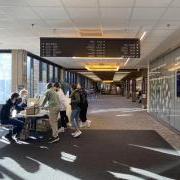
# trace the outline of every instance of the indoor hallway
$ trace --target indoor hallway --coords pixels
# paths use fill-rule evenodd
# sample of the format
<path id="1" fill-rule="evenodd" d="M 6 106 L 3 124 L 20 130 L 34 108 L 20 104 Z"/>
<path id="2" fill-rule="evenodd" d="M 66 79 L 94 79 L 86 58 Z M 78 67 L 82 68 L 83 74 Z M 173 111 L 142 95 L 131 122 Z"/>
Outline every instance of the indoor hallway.
<path id="1" fill-rule="evenodd" d="M 65 180 L 88 179 L 86 180 L 125 179 L 129 180 L 156 179 L 161 180 L 172 179 L 180 179 L 180 153 L 174 149 L 180 147 L 180 137 L 166 127 L 156 121 L 144 110 L 137 104 L 130 101 L 125 98 L 114 96 L 103 96 L 90 100 L 88 119 L 92 120 L 92 127 L 84 129 L 81 137 L 76 139 L 72 138 L 69 131 L 62 135 L 60 142 L 53 144 L 49 144 L 46 142 L 39 142 L 32 140 L 27 143 L 17 144 L 7 144 L 3 142 L 0 143 L 0 178 L 17 180 L 36 179 L 57 180 L 61 179 Z"/>

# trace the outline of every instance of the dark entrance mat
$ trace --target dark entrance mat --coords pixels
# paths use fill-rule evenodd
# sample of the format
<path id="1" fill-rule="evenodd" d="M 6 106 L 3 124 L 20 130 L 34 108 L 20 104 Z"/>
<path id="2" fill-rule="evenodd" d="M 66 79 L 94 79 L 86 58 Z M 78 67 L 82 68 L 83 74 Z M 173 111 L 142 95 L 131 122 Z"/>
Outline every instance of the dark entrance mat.
<path id="1" fill-rule="evenodd" d="M 168 178 L 175 179 L 180 179 L 180 155 L 158 134 L 154 131 L 148 130 L 146 131 L 138 130 L 120 131 L 112 130 L 84 130 L 82 136 L 77 139 L 73 139 L 70 135 L 70 133 L 61 134 L 61 141 L 55 144 L 49 144 L 46 142 L 38 142 L 30 140 L 28 145 L 22 144 L 16 144 L 4 145 L 1 141 L 0 146 L 0 179 L 7 176 L 13 179 L 30 179 L 31 175 L 35 175 L 33 179 L 41 179 L 47 177 L 43 180 L 54 179 L 81 179 L 86 180 L 125 179 L 164 179 Z M 15 162 L 17 167 L 14 167 L 6 164 L 6 160 Z M 43 171 L 44 166 L 47 170 Z M 21 171 L 17 169 L 21 167 Z M 19 174 L 23 170 L 23 174 Z"/>

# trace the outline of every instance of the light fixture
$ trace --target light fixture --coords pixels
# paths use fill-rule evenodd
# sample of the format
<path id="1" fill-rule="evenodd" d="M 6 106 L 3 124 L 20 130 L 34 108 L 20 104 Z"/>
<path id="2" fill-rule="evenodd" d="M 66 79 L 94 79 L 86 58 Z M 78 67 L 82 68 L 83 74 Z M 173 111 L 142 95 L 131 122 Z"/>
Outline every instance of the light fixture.
<path id="1" fill-rule="evenodd" d="M 89 71 L 111 71 L 115 72 L 119 70 L 119 65 L 113 64 L 89 64 L 91 65 L 86 65 L 85 68 Z"/>
<path id="2" fill-rule="evenodd" d="M 76 56 L 72 57 L 72 59 L 94 59 L 97 60 L 95 59 L 99 60 L 97 59 L 103 60 L 107 60 L 120 59 L 124 59 L 121 57 L 74 57 Z"/>
<path id="3" fill-rule="evenodd" d="M 124 66 L 126 66 L 130 59 L 129 57 L 124 64 Z"/>
<path id="4" fill-rule="evenodd" d="M 145 37 L 147 33 L 148 32 L 143 32 L 142 36 L 140 37 L 140 41 L 142 41 Z"/>
<path id="5" fill-rule="evenodd" d="M 112 83 L 114 81 L 112 80 L 104 80 L 103 83 Z"/>
<path id="6" fill-rule="evenodd" d="M 113 79 L 114 82 L 119 82 L 126 76 L 131 72 L 116 72 Z"/>
<path id="7" fill-rule="evenodd" d="M 168 70 L 170 71 L 175 71 L 179 69 L 180 69 L 180 65 L 173 67 Z"/>
<path id="8" fill-rule="evenodd" d="M 87 77 L 88 78 L 89 78 L 95 81 L 101 81 L 101 79 L 96 75 L 92 72 L 79 72 L 79 74 L 81 74 Z"/>

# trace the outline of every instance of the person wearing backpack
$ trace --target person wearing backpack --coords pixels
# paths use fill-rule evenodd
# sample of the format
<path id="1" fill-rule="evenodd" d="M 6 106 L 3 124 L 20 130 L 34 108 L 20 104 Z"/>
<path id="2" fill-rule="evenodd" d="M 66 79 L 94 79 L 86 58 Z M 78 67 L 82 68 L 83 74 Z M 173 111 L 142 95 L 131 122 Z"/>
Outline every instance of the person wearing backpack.
<path id="1" fill-rule="evenodd" d="M 90 127 L 91 121 L 89 120 L 87 120 L 87 114 L 88 106 L 87 93 L 84 87 L 81 87 L 80 85 L 78 86 L 80 97 L 80 114 L 79 116 L 81 121 L 80 122 L 80 127 Z"/>
<path id="2" fill-rule="evenodd" d="M 77 90 L 77 85 L 72 85 L 72 90 L 73 90 L 70 96 L 71 100 L 71 103 L 70 103 L 72 111 L 71 116 L 71 120 L 73 127 L 75 131 L 76 132 L 72 133 L 72 136 L 76 138 L 80 136 L 82 133 L 79 128 L 79 121 L 80 105 L 80 96 L 78 88 Z"/>

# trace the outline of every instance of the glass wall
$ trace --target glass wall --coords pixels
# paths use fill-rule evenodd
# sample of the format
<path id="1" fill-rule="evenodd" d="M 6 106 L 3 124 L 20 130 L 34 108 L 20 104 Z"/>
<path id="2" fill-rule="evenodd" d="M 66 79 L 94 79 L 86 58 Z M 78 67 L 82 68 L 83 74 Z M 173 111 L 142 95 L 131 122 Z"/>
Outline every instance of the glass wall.
<path id="1" fill-rule="evenodd" d="M 60 80 L 59 77 L 60 79 L 59 74 L 60 70 L 59 72 L 57 67 L 55 67 L 54 70 L 54 81 L 57 82 Z"/>
<path id="2" fill-rule="evenodd" d="M 37 58 L 33 56 L 28 56 L 27 59 L 27 86 L 29 93 L 30 97 L 39 96 L 39 95 L 43 95 L 46 90 L 46 86 L 48 82 L 51 82 L 60 81 L 58 71 L 59 73 L 60 69 L 58 66 L 51 64 L 47 62 L 42 61 L 41 58 Z"/>
<path id="3" fill-rule="evenodd" d="M 53 70 L 53 66 L 51 65 L 49 65 L 49 82 L 53 82 L 54 80 L 53 75 L 54 71 Z"/>
<path id="4" fill-rule="evenodd" d="M 174 51 L 163 57 L 158 59 L 150 64 L 149 83 L 149 109 L 152 114 L 157 118 L 163 120 L 171 126 L 177 129 L 178 130 L 180 130 L 180 97 L 177 96 L 177 91 L 178 89 L 177 85 L 178 71 L 180 68 L 179 66 L 180 62 L 180 49 L 178 49 Z"/>
<path id="5" fill-rule="evenodd" d="M 33 84 L 34 90 L 34 96 L 36 96 L 40 93 L 39 88 L 39 82 L 40 78 L 39 77 L 40 71 L 39 66 L 40 68 L 40 64 L 38 60 L 36 59 L 34 59 L 34 86 Z"/>
<path id="6" fill-rule="evenodd" d="M 0 53 L 0 104 L 4 104 L 9 97 L 11 93 L 12 83 L 12 54 L 10 53 Z"/>
<path id="7" fill-rule="evenodd" d="M 33 92 L 34 86 L 34 79 L 33 64 L 33 59 L 32 58 L 28 56 L 27 59 L 27 89 L 29 93 L 29 94 L 31 98 L 34 94 L 34 90 Z"/>

